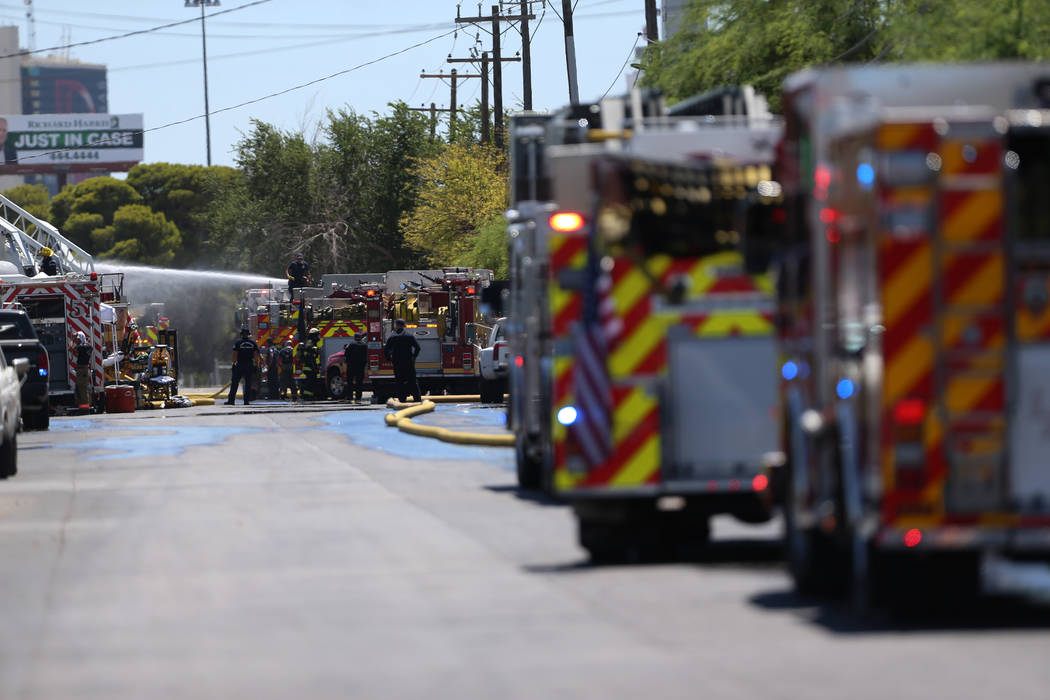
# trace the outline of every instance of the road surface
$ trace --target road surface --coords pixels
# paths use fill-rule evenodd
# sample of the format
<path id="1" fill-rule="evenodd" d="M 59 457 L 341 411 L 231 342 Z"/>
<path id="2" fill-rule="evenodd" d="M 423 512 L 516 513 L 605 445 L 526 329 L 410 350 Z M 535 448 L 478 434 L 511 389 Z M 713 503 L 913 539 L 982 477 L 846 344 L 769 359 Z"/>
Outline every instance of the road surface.
<path id="1" fill-rule="evenodd" d="M 0 484 L 0 698 L 640 698 L 1039 698 L 1050 696 L 1050 607 L 995 597 L 967 610 L 910 621 L 856 618 L 844 606 L 794 597 L 778 559 L 777 526 L 752 527 L 718 519 L 714 544 L 701 561 L 591 568 L 575 542 L 574 524 L 567 508 L 516 489 L 510 450 L 445 445 L 385 428 L 380 408 L 256 406 L 211 407 L 53 420 L 51 432 L 21 435 L 19 476 Z M 449 406 L 424 419 L 453 425 L 498 422 L 498 411 Z"/>

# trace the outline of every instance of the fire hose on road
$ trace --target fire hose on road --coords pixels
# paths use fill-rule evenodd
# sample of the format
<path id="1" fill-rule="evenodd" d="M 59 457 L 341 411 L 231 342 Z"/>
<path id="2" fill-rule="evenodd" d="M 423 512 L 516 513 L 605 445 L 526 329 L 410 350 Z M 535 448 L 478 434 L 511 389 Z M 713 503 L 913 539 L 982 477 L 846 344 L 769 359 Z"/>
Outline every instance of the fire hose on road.
<path id="1" fill-rule="evenodd" d="M 454 431 L 437 426 L 421 425 L 412 421 L 413 417 L 432 412 L 436 409 L 436 402 L 451 403 L 480 399 L 476 396 L 440 396 L 425 400 L 417 404 L 404 404 L 392 398 L 387 403 L 387 407 L 398 410 L 385 415 L 386 424 L 407 433 L 423 437 L 434 438 L 448 443 L 504 447 L 513 447 L 515 440 L 513 435 Z"/>

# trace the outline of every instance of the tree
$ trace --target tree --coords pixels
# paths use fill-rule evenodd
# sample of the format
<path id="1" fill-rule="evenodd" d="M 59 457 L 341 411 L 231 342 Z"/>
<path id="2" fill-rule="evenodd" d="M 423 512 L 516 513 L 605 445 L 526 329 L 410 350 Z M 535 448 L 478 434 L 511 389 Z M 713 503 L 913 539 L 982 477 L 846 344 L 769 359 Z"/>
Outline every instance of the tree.
<path id="1" fill-rule="evenodd" d="M 66 188 L 51 200 L 51 222 L 71 240 L 90 253 L 99 252 L 92 241 L 95 230 L 112 224 L 116 211 L 125 205 L 141 203 L 142 197 L 127 183 L 111 177 L 96 177 Z M 150 261 L 135 258 L 144 262 Z"/>
<path id="2" fill-rule="evenodd" d="M 152 211 L 149 207 L 139 204 L 124 205 L 114 213 L 112 224 L 92 231 L 90 235 L 93 246 L 99 253 L 100 257 L 136 262 L 142 262 L 157 266 L 167 266 L 173 261 L 181 246 L 181 236 L 175 224 L 167 220 L 164 214 Z"/>
<path id="3" fill-rule="evenodd" d="M 503 216 L 499 215 L 482 224 L 478 230 L 471 249 L 455 261 L 457 265 L 466 266 L 482 269 L 489 269 L 493 271 L 496 279 L 509 279 L 508 245 L 507 240 L 507 222 Z"/>
<path id="4" fill-rule="evenodd" d="M 411 172 L 422 181 L 416 208 L 402 217 L 401 226 L 406 243 L 422 253 L 428 262 L 435 265 L 444 265 L 449 261 L 463 258 L 473 249 L 480 228 L 504 211 L 506 204 L 506 185 L 501 154 L 491 148 L 452 143 L 436 156 L 417 160 Z"/>
<path id="5" fill-rule="evenodd" d="M 39 184 L 22 184 L 3 192 L 3 195 L 39 219 L 46 221 L 50 221 L 50 195 L 46 186 Z"/>
<path id="6" fill-rule="evenodd" d="M 205 245 L 210 233 L 211 223 L 209 214 L 215 200 L 223 191 L 223 182 L 241 177 L 236 169 L 223 166 L 206 166 L 163 163 L 138 164 L 129 171 L 127 182 L 141 195 L 143 203 L 156 212 L 163 213 L 167 219 L 177 226 L 182 236 L 183 244 L 174 261 L 179 267 L 205 262 Z"/>
<path id="7" fill-rule="evenodd" d="M 992 3 L 982 0 L 752 0 L 692 0 L 682 16 L 681 29 L 668 39 L 650 46 L 643 57 L 644 83 L 661 88 L 674 101 L 717 87 L 750 84 L 769 98 L 772 108 L 777 109 L 782 82 L 788 74 L 809 66 L 854 62 L 990 60 L 1016 58 L 1036 59 L 1050 57 L 1050 4 L 1039 0 L 1010 0 Z"/>

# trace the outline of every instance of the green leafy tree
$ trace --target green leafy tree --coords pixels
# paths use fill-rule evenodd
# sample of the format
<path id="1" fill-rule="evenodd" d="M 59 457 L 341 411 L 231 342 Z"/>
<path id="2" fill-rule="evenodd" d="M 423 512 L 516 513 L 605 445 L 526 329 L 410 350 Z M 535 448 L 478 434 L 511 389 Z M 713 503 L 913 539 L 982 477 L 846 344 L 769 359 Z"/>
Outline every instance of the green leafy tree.
<path id="1" fill-rule="evenodd" d="M 501 215 L 493 218 L 481 225 L 470 249 L 455 261 L 457 265 L 493 270 L 496 279 L 509 279 L 507 232 L 507 224 L 505 218 Z"/>
<path id="2" fill-rule="evenodd" d="M 22 184 L 4 191 L 3 195 L 39 219 L 46 221 L 50 220 L 50 195 L 46 186 L 38 184 Z"/>
<path id="3" fill-rule="evenodd" d="M 452 143 L 436 156 L 417 160 L 411 171 L 421 182 L 417 206 L 402 218 L 401 225 L 406 243 L 422 253 L 430 264 L 441 265 L 465 257 L 474 247 L 480 228 L 504 211 L 506 204 L 506 188 L 502 155 L 491 148 Z"/>
<path id="4" fill-rule="evenodd" d="M 93 241 L 95 230 L 112 224 L 117 210 L 126 205 L 141 203 L 142 197 L 126 182 L 110 177 L 99 177 L 89 179 L 65 189 L 51 200 L 51 223 L 62 231 L 75 243 L 91 253 L 101 252 L 95 245 Z M 89 224 L 97 224 L 92 228 L 88 228 Z M 143 262 L 150 261 L 135 258 Z"/>
<path id="5" fill-rule="evenodd" d="M 145 205 L 133 204 L 123 206 L 114 213 L 112 224 L 91 231 L 91 241 L 101 257 L 145 263 L 156 266 L 167 266 L 173 261 L 181 246 L 181 236 L 177 227 L 161 213 L 155 212 Z"/>

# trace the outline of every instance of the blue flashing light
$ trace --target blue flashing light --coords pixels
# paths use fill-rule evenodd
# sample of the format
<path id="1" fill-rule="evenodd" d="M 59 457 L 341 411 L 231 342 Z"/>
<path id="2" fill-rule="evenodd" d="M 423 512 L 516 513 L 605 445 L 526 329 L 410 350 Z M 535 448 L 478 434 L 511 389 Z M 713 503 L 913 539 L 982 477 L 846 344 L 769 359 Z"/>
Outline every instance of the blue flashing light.
<path id="1" fill-rule="evenodd" d="M 557 413 L 557 419 L 560 424 L 568 426 L 574 423 L 577 419 L 579 414 L 576 408 L 570 405 L 562 407 Z"/>
<path id="2" fill-rule="evenodd" d="M 797 377 L 799 373 L 799 367 L 794 361 L 789 361 L 784 363 L 781 370 L 782 375 L 785 380 L 790 381 Z"/>
<path id="3" fill-rule="evenodd" d="M 48 374 L 48 370 L 44 368 L 39 368 L 38 371 L 39 376 L 47 376 Z"/>
<path id="4" fill-rule="evenodd" d="M 869 189 L 873 186 L 875 179 L 875 171 L 872 165 L 863 161 L 857 167 L 856 176 L 859 183 L 864 189 Z"/>
<path id="5" fill-rule="evenodd" d="M 839 398 L 844 400 L 850 398 L 854 392 L 854 383 L 849 379 L 841 379 L 836 386 L 836 392 Z"/>

